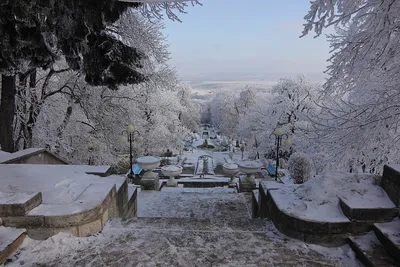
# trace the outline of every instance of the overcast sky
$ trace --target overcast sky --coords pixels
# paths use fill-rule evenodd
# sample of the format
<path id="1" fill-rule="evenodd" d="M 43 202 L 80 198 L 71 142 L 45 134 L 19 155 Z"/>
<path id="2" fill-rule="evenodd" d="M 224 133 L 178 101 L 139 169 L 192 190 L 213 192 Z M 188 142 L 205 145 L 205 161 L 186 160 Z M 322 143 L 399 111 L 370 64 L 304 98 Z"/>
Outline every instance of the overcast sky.
<path id="1" fill-rule="evenodd" d="M 185 80 L 227 80 L 260 78 L 282 76 L 299 73 L 310 74 L 320 74 L 326 67 L 329 54 L 329 45 L 324 36 L 314 39 L 314 35 L 301 38 L 303 19 L 309 8 L 309 0 L 200 0 L 204 5 L 187 8 L 188 14 L 181 14 L 182 23 L 165 20 L 165 33 L 170 44 L 171 60 L 171 65 L 175 66 L 180 77 Z"/>

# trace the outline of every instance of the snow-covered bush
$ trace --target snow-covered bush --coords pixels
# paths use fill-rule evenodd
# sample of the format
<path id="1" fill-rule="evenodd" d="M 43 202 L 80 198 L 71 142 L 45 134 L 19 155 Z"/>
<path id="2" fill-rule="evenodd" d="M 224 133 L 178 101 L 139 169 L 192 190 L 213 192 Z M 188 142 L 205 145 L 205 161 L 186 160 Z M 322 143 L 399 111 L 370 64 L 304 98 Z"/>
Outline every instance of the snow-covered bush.
<path id="1" fill-rule="evenodd" d="M 289 171 L 291 176 L 294 180 L 296 184 L 298 184 L 306 182 L 311 176 L 312 167 L 312 163 L 311 160 L 307 154 L 299 152 L 295 152 L 290 156 L 288 164 L 289 166 Z"/>

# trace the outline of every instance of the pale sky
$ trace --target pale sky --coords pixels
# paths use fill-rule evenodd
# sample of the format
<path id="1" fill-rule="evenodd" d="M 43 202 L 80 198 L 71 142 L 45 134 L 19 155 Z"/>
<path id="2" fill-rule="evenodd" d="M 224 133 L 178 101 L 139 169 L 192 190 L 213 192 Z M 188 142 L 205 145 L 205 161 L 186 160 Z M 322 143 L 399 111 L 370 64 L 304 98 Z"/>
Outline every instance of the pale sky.
<path id="1" fill-rule="evenodd" d="M 187 80 L 227 80 L 261 78 L 267 79 L 274 76 L 286 76 L 292 74 L 321 74 L 327 65 L 326 61 L 329 56 L 329 45 L 324 36 L 315 39 L 313 34 L 299 39 L 303 28 L 304 18 L 309 8 L 309 0 L 201 0 L 203 6 L 198 6 L 187 8 L 188 14 L 180 14 L 182 23 L 165 20 L 165 28 L 164 32 L 170 45 L 171 59 L 170 65 L 175 66 L 180 78 Z"/>

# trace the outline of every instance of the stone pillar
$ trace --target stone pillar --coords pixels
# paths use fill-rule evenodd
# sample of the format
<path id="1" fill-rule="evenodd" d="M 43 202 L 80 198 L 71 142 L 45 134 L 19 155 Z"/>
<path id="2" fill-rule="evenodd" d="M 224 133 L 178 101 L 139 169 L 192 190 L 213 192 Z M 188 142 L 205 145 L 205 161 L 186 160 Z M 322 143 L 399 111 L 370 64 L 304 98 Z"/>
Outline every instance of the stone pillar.
<path id="1" fill-rule="evenodd" d="M 159 177 L 160 176 L 156 173 L 152 173 L 151 177 L 150 175 L 143 176 L 141 180 L 140 179 L 140 183 L 142 190 L 153 190 L 158 191 L 160 186 Z"/>
<path id="2" fill-rule="evenodd" d="M 178 187 L 178 184 L 174 176 L 171 176 L 167 182 L 167 187 Z"/>
<path id="3" fill-rule="evenodd" d="M 239 188 L 240 192 L 252 192 L 255 188 L 256 190 L 256 184 L 253 176 L 241 176 L 239 179 Z"/>

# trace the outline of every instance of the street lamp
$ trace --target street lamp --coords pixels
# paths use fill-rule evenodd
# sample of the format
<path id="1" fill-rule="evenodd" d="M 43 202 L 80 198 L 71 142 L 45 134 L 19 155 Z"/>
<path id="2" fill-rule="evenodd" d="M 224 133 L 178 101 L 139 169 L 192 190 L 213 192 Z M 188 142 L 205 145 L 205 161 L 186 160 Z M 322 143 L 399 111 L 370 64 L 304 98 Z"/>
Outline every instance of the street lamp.
<path id="1" fill-rule="evenodd" d="M 126 130 L 123 130 L 121 134 L 122 135 L 127 134 L 128 140 L 128 141 L 130 144 L 130 178 L 133 178 L 133 159 L 132 148 L 132 144 L 134 141 L 135 134 L 138 134 L 136 135 L 140 136 L 140 132 L 136 130 L 135 129 L 132 125 L 129 125 Z"/>
<path id="2" fill-rule="evenodd" d="M 290 145 L 291 143 L 291 141 L 288 135 L 283 133 L 283 130 L 280 128 L 276 128 L 273 134 L 275 135 L 275 143 L 277 147 L 276 154 L 276 162 L 275 177 L 276 181 L 278 177 L 279 159 L 279 150 L 284 136 L 286 137 L 283 143 L 285 144 L 283 145 Z"/>

